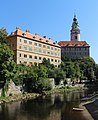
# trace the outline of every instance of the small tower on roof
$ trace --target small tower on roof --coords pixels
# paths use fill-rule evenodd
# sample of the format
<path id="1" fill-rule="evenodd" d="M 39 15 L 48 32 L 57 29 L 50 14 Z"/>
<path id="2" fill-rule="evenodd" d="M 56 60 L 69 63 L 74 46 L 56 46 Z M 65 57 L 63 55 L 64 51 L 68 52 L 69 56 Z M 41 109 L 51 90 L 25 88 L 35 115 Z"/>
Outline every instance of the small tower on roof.
<path id="1" fill-rule="evenodd" d="M 80 31 L 79 26 L 77 20 L 76 15 L 74 15 L 72 26 L 71 31 L 70 29 L 71 34 L 70 32 L 71 40 L 72 41 L 80 41 Z"/>

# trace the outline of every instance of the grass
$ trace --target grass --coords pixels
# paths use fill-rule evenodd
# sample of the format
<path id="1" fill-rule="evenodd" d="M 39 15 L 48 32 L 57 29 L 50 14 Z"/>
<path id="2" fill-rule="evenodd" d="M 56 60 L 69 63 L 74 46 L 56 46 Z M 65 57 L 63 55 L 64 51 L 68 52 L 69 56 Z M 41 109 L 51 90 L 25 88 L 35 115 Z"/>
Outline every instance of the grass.
<path id="1" fill-rule="evenodd" d="M 44 91 L 44 95 L 45 94 L 57 93 L 61 93 L 73 91 L 81 90 L 81 88 L 80 87 L 76 87 L 64 86 L 65 87 L 55 88 L 53 89 L 48 91 Z"/>

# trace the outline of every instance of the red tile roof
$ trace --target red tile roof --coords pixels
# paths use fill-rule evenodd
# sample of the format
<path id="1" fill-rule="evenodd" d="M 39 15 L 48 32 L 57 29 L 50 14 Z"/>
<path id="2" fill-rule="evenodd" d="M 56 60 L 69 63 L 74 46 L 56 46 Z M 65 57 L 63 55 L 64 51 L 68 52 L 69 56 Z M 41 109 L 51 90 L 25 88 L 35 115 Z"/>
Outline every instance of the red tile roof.
<path id="1" fill-rule="evenodd" d="M 72 47 L 70 46 L 75 47 L 73 46 L 83 47 L 81 46 L 89 47 L 89 43 L 88 45 L 86 41 L 61 41 L 57 43 L 62 47 L 63 46 L 68 46 Z"/>
<path id="2" fill-rule="evenodd" d="M 52 38 L 48 38 L 45 36 L 42 37 L 38 34 L 37 33 L 33 34 L 30 33 L 29 30 L 26 30 L 26 32 L 23 31 L 18 28 L 16 28 L 16 31 L 11 33 L 12 34 L 7 37 L 14 36 L 21 36 L 22 37 L 31 39 L 36 41 L 40 41 L 40 42 L 49 44 L 55 46 L 60 47 L 60 45 L 59 45 L 52 40 L 50 39 Z"/>

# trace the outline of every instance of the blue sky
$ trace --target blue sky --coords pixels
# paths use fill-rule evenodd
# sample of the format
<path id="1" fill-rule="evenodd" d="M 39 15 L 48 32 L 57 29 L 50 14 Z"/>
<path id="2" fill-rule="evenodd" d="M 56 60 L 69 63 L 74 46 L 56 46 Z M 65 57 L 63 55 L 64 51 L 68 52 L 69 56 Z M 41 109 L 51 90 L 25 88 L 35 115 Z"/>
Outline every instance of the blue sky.
<path id="1" fill-rule="evenodd" d="M 0 28 L 3 27 L 4 27 L 7 29 L 8 33 L 15 31 L 16 26 L 17 26 L 23 30 L 29 29 L 31 33 L 37 33 L 42 36 L 46 35 L 47 37 L 51 38 L 55 41 L 65 40 L 69 40 L 70 38 L 70 31 L 74 14 L 75 11 L 76 13 L 81 32 L 81 40 L 86 40 L 88 44 L 92 47 L 90 47 L 90 51 L 91 57 L 93 57 L 96 63 L 98 63 L 98 57 L 97 53 L 98 45 L 98 0 L 2 0 L 0 3 Z"/>

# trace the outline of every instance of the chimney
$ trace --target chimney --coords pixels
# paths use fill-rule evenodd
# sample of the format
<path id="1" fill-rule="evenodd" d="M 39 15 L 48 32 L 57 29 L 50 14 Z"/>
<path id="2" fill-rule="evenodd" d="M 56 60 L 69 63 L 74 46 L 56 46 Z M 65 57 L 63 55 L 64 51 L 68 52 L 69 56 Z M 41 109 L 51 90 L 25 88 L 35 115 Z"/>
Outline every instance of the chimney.
<path id="1" fill-rule="evenodd" d="M 16 30 L 20 29 L 18 28 L 20 27 L 16 27 Z"/>
<path id="2" fill-rule="evenodd" d="M 36 32 L 35 35 L 38 35 Z"/>
<path id="3" fill-rule="evenodd" d="M 27 29 L 26 32 L 30 33 L 29 29 L 28 31 Z"/>

